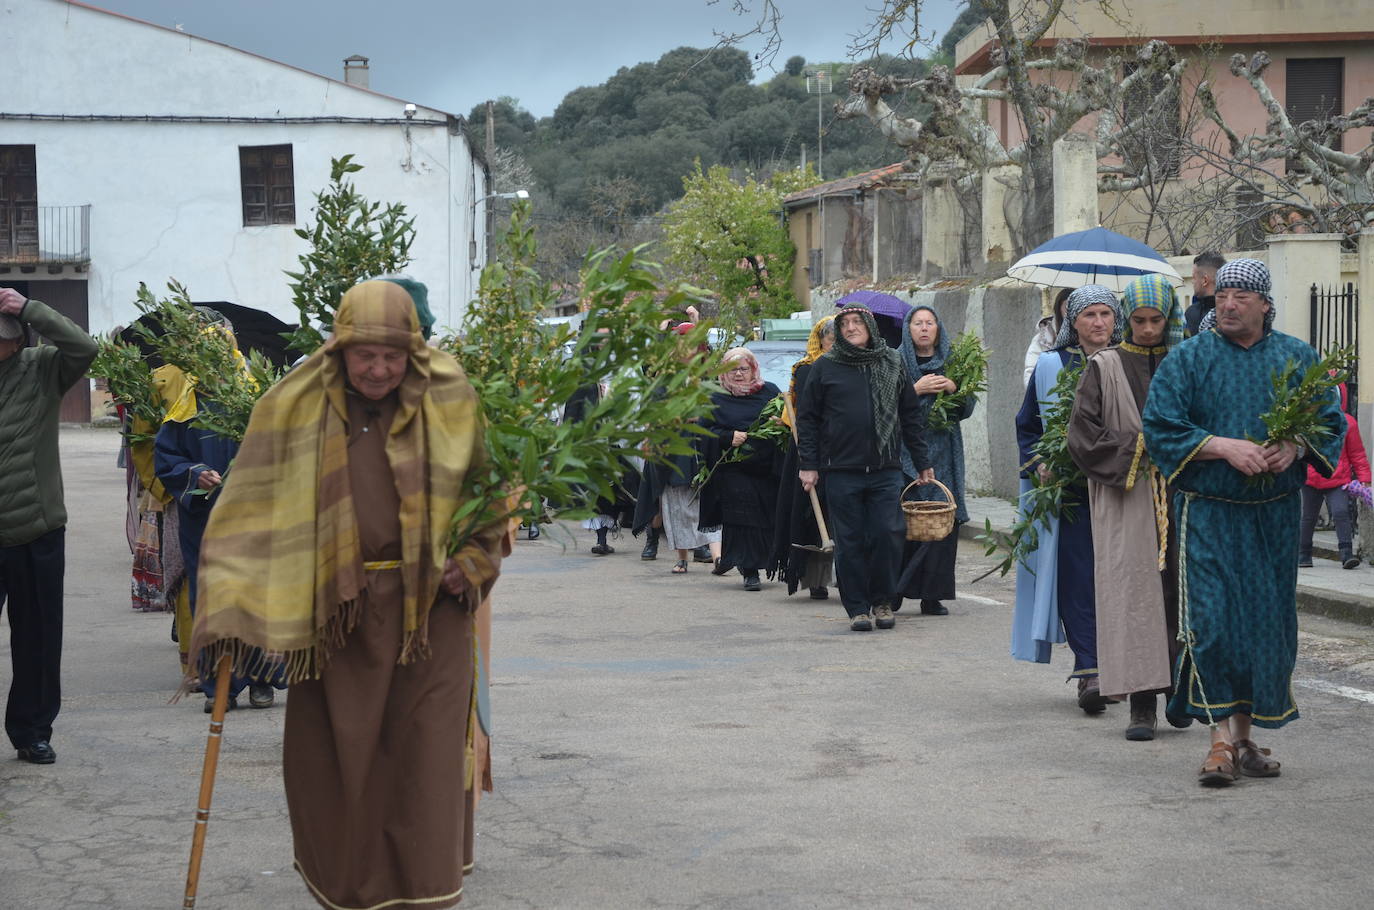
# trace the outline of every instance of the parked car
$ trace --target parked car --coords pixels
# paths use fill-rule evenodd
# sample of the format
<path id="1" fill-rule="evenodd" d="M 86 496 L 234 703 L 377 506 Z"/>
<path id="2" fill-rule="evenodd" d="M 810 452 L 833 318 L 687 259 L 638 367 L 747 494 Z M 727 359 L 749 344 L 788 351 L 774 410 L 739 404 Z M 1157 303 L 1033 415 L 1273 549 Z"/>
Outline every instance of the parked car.
<path id="1" fill-rule="evenodd" d="M 775 384 L 779 389 L 785 392 L 790 385 L 792 366 L 806 355 L 806 339 L 796 340 L 751 341 L 743 345 L 752 352 L 759 361 L 761 372 L 764 379 Z"/>

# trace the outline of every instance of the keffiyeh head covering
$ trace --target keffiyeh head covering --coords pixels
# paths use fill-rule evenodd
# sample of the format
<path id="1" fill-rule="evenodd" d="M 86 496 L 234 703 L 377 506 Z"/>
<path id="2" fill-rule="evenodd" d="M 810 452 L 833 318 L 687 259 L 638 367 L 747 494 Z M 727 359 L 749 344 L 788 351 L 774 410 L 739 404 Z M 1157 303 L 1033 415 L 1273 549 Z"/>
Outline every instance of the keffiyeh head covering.
<path id="1" fill-rule="evenodd" d="M 1054 350 L 1063 350 L 1069 348 L 1078 348 L 1080 344 L 1078 333 L 1074 326 L 1077 318 L 1089 307 L 1095 305 L 1107 305 L 1115 314 L 1115 326 L 1108 345 L 1118 344 L 1122 341 L 1123 315 L 1121 307 L 1113 291 L 1103 285 L 1085 285 L 1074 290 L 1067 300 L 1064 319 L 1054 345 Z"/>
<path id="2" fill-rule="evenodd" d="M 764 385 L 759 364 L 753 353 L 743 346 L 727 350 L 723 356 L 723 371 L 721 375 L 721 384 L 731 396 L 742 397 L 756 392 Z M 738 379 L 730 372 L 737 364 L 737 360 L 750 368 L 748 378 Z"/>
<path id="3" fill-rule="evenodd" d="M 1216 293 L 1227 288 L 1258 293 L 1268 301 L 1269 309 L 1264 318 L 1263 330 L 1267 334 L 1272 328 L 1276 313 L 1276 307 L 1272 295 L 1272 276 L 1264 262 L 1251 258 L 1242 258 L 1228 261 L 1217 272 L 1215 286 Z M 1202 317 L 1199 327 L 1199 334 L 1215 328 L 1217 323 L 1217 312 L 1215 307 Z"/>
<path id="4" fill-rule="evenodd" d="M 1185 336 L 1185 327 L 1182 310 L 1171 282 L 1161 274 L 1141 275 L 1127 287 L 1122 298 L 1123 326 L 1123 339 L 1128 342 L 1132 341 L 1129 317 L 1138 308 L 1154 308 L 1164 315 L 1166 322 L 1166 330 L 1162 345 L 1172 348 L 1183 341 Z"/>
<path id="5" fill-rule="evenodd" d="M 835 315 L 835 344 L 825 356 L 845 365 L 861 369 L 867 374 L 873 423 L 878 437 L 878 452 L 891 452 L 898 434 L 897 404 L 900 393 L 900 384 L 906 381 L 900 355 L 883 341 L 872 312 L 862 305 L 848 305 Z M 867 327 L 870 339 L 864 348 L 856 347 L 845 338 L 840 325 L 843 319 L 850 314 L 858 315 Z"/>

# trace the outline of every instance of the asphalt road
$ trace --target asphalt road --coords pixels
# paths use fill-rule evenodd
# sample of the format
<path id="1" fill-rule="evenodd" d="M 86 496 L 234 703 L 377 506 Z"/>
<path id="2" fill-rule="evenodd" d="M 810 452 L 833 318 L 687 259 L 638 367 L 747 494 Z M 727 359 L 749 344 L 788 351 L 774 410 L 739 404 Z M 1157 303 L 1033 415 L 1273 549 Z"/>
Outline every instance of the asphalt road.
<path id="1" fill-rule="evenodd" d="M 1074 707 L 1065 650 L 1050 667 L 1015 663 L 1007 655 L 1010 589 L 1000 577 L 965 587 L 945 619 L 900 615 L 894 632 L 850 633 L 838 603 L 791 598 L 777 584 L 753 594 L 694 565 L 687 577 L 670 576 L 671 559 L 643 562 L 628 534 L 609 558 L 588 555 L 590 533 L 573 531 L 518 545 L 496 590 L 493 677 L 495 793 L 485 797 L 478 815 L 477 873 L 467 880 L 464 906 L 483 908 L 1043 907 L 1047 908 L 1262 907 L 1368 908 L 1374 888 L 1374 736 L 1374 630 L 1306 617 L 1296 693 L 1304 717 L 1280 732 L 1260 732 L 1284 764 L 1283 777 L 1208 792 L 1193 781 L 1206 749 L 1206 731 L 1164 729 L 1153 743 L 1127 743 L 1124 705 L 1090 719 Z M 58 764 L 36 768 L 0 752 L 0 908 L 179 908 L 206 729 L 199 698 L 166 704 L 179 679 L 167 616 L 130 611 L 121 472 L 113 468 L 114 432 L 66 429 L 62 439 L 69 511 L 64 705 L 54 740 Z M 243 910 L 314 907 L 291 868 L 291 842 L 279 772 L 282 708 L 229 715 L 198 907 Z M 960 579 L 971 578 L 989 564 L 964 543 Z"/>

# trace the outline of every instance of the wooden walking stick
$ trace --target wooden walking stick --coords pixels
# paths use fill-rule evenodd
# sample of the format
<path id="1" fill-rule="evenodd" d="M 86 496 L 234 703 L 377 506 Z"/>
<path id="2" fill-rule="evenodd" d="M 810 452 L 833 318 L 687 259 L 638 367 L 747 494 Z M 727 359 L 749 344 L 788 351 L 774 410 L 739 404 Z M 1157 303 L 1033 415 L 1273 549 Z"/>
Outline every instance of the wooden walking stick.
<path id="1" fill-rule="evenodd" d="M 230 656 L 226 653 L 219 660 L 216 671 L 215 693 L 213 703 L 191 849 L 183 910 L 194 910 L 202 857 L 210 814 L 210 808 L 222 737 L 223 723 L 227 708 L 230 682 Z"/>

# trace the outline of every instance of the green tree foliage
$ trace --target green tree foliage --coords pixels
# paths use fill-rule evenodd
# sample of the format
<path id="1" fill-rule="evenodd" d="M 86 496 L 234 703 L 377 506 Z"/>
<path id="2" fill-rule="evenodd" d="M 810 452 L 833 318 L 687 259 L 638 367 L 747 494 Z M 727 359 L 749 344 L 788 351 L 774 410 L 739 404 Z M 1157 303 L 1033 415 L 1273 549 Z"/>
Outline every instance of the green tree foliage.
<path id="1" fill-rule="evenodd" d="M 957 44 L 988 17 L 981 0 L 966 0 L 964 7 L 959 13 L 940 43 L 940 62 L 953 66 Z"/>
<path id="2" fill-rule="evenodd" d="M 716 165 L 704 171 L 698 160 L 692 173 L 683 180 L 684 196 L 669 207 L 665 225 L 665 240 L 669 261 L 696 283 L 716 293 L 722 321 L 739 326 L 746 333 L 759 318 L 785 316 L 798 307 L 791 285 L 795 249 L 780 215 L 783 196 L 817 182 L 814 171 L 779 171 L 766 181 L 749 176 L 737 182 L 726 167 Z"/>
<path id="3" fill-rule="evenodd" d="M 310 243 L 310 249 L 299 257 L 300 271 L 287 271 L 294 303 L 300 314 L 300 325 L 291 338 L 291 347 L 308 355 L 323 343 L 325 334 L 332 327 L 335 310 L 344 292 L 362 280 L 400 271 L 411 261 L 410 250 L 415 234 L 414 217 L 407 218 L 405 205 L 370 202 L 357 191 L 349 176 L 364 169 L 350 154 L 331 161 L 330 186 L 315 195 L 315 225 L 296 229 L 295 234 Z"/>

